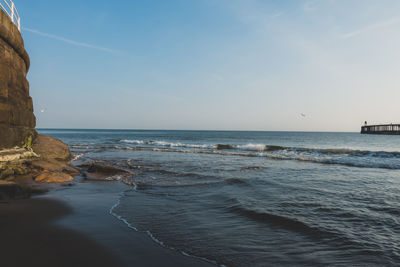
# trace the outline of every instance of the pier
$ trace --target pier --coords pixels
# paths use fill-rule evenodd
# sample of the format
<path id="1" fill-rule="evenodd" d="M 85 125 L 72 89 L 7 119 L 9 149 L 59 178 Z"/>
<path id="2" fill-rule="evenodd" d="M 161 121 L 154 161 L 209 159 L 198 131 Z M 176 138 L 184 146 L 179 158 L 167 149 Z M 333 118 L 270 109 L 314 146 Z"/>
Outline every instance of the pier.
<path id="1" fill-rule="evenodd" d="M 392 135 L 400 135 L 400 124 L 382 124 L 378 125 L 365 125 L 361 127 L 361 134 L 373 134 Z"/>

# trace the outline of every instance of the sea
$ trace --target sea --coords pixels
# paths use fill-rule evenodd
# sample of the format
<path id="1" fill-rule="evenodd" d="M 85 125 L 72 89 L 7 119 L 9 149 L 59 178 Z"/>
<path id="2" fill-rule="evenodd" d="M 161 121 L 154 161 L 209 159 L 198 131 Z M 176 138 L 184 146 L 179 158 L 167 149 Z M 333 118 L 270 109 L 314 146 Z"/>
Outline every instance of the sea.
<path id="1" fill-rule="evenodd" d="M 200 258 L 220 266 L 291 266 L 295 265 L 316 266 L 400 266 L 400 136 L 364 135 L 357 133 L 208 131 L 122 130 L 83 130 L 39 129 L 40 133 L 59 138 L 70 146 L 76 165 L 96 162 L 132 171 L 124 177 L 116 176 L 109 178 L 127 184 L 126 190 L 120 193 L 119 202 L 110 208 L 110 215 L 133 230 L 146 233 L 160 245 L 191 257 Z"/>

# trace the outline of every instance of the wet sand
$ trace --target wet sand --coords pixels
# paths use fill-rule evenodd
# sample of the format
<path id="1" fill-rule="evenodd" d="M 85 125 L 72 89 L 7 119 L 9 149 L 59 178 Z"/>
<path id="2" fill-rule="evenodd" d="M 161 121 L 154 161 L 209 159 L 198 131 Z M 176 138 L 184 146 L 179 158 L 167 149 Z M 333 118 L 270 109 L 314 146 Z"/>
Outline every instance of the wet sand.
<path id="1" fill-rule="evenodd" d="M 71 215 L 71 209 L 63 203 L 59 201 L 46 199 L 30 199 L 26 200 L 19 200 L 7 203 L 0 203 L 0 232 L 1 240 L 0 244 L 1 266 L 118 266 L 120 264 L 116 257 L 112 255 L 103 247 L 84 235 L 77 232 L 54 224 L 54 221 L 62 216 Z"/>
<path id="2" fill-rule="evenodd" d="M 147 234 L 134 231 L 118 220 L 109 213 L 110 208 L 118 201 L 119 193 L 130 188 L 120 183 L 103 183 L 80 183 L 72 187 L 62 188 L 32 199 L 15 201 L 0 204 L 0 240 L 1 266 L 215 266 L 206 262 L 193 258 L 184 256 L 177 251 L 165 248 L 154 242 Z"/>

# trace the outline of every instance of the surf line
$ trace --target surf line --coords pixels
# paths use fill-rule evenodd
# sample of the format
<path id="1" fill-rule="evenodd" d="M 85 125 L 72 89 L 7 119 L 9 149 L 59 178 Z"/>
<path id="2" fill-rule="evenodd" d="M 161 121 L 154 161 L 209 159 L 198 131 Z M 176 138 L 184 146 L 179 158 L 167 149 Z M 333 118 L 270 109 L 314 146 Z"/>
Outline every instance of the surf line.
<path id="1" fill-rule="evenodd" d="M 120 221 L 122 221 L 126 226 L 127 224 L 128 228 L 140 233 L 141 232 L 146 233 L 154 242 L 163 247 L 169 249 L 176 251 L 178 250 L 173 247 L 166 246 L 162 241 L 158 239 L 148 230 L 144 232 L 140 231 L 123 217 L 122 216 L 117 214 L 114 210 L 120 205 L 122 197 L 124 197 L 126 192 L 137 192 L 137 187 L 135 184 L 132 189 L 129 189 L 124 191 L 120 193 L 119 194 L 117 201 L 109 210 L 109 214 Z M 218 264 L 216 261 L 205 258 L 192 255 L 184 251 L 179 251 L 180 252 L 183 256 L 192 258 L 200 260 L 222 267 L 226 267 L 226 266 L 222 264 Z"/>

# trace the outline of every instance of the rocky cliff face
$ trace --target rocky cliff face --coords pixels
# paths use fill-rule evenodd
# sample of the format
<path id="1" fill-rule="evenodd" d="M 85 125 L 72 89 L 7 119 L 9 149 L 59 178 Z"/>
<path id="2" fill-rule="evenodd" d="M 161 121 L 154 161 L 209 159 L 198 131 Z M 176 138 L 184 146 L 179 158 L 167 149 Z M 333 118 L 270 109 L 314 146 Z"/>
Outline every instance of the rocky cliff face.
<path id="1" fill-rule="evenodd" d="M 29 84 L 26 78 L 30 63 L 28 53 L 25 51 L 22 37 L 18 29 L 4 12 L 0 9 L 0 149 L 11 148 L 17 146 L 21 147 L 32 141 L 36 135 L 35 127 L 36 121 L 33 112 L 33 106 L 31 97 L 29 95 Z"/>
<path id="2" fill-rule="evenodd" d="M 67 146 L 60 141 L 51 137 L 40 135 L 35 131 L 36 120 L 33 111 L 32 99 L 29 94 L 29 84 L 26 78 L 30 62 L 29 57 L 24 48 L 24 43 L 20 32 L 5 13 L 0 8 L 0 201 L 12 198 L 25 198 L 31 194 L 43 191 L 41 188 L 37 190 L 36 185 L 44 183 L 63 183 L 73 181 L 72 175 L 78 175 L 80 172 L 68 165 L 71 159 L 71 154 Z"/>

